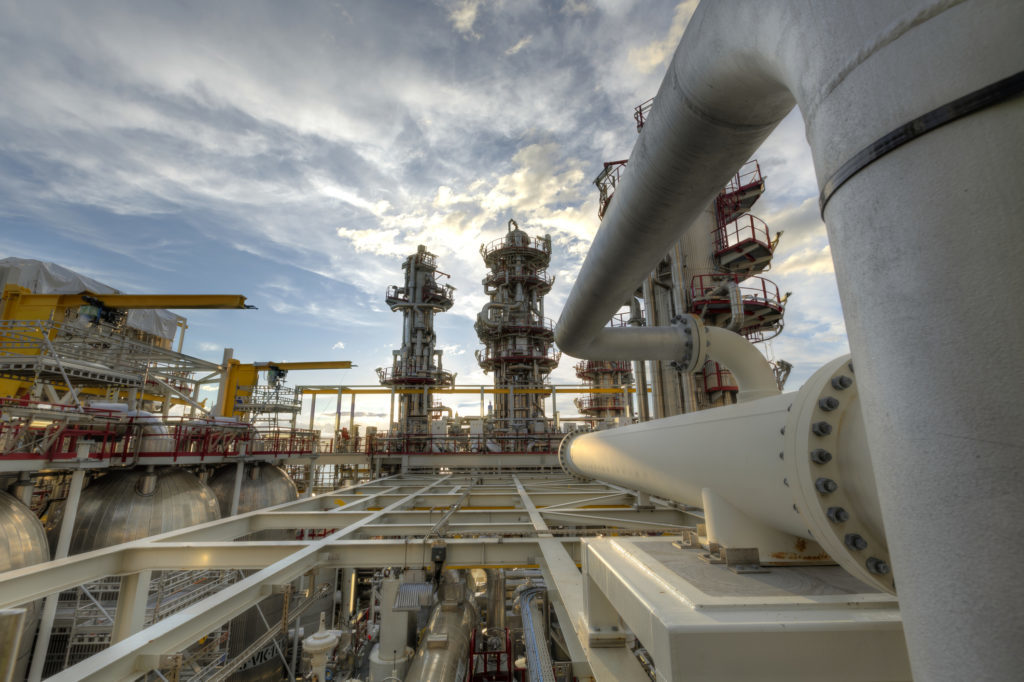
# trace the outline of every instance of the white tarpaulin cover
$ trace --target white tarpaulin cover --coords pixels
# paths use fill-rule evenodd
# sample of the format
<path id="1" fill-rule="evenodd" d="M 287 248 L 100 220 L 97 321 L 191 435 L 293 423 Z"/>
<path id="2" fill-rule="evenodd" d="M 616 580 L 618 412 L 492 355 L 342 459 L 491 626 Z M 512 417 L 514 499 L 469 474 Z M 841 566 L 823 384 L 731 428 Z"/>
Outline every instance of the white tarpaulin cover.
<path id="1" fill-rule="evenodd" d="M 39 294 L 78 294 L 87 292 L 93 294 L 119 294 L 123 292 L 57 264 L 35 260 L 10 257 L 0 260 L 0 291 L 8 284 L 19 285 Z M 167 339 L 174 339 L 179 320 L 185 319 L 166 310 L 148 309 L 128 310 L 127 326 Z"/>

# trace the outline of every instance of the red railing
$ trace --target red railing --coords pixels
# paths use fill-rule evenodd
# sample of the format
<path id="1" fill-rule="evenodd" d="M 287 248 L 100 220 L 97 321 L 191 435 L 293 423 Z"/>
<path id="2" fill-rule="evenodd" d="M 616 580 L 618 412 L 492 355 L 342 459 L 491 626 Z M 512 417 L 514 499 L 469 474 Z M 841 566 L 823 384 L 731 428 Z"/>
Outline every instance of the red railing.
<path id="1" fill-rule="evenodd" d="M 733 375 L 728 369 L 724 368 L 716 362 L 712 360 L 708 360 L 703 367 L 703 381 L 706 394 L 721 391 L 738 391 L 738 385 Z"/>
<path id="2" fill-rule="evenodd" d="M 484 366 L 492 367 L 497 364 L 512 363 L 537 362 L 542 365 L 556 366 L 562 354 L 553 347 L 543 348 L 493 348 L 489 346 L 482 351 L 477 352 L 478 361 Z"/>
<path id="3" fill-rule="evenodd" d="M 550 256 L 551 250 L 551 243 L 549 238 L 530 237 L 523 232 L 509 234 L 480 247 L 481 254 L 485 259 L 503 252 L 525 251 L 536 251 Z"/>
<path id="4" fill-rule="evenodd" d="M 589 379 L 596 374 L 627 373 L 631 374 L 631 363 L 628 361 L 594 361 L 587 360 L 578 362 L 575 366 L 576 376 L 581 379 Z"/>
<path id="5" fill-rule="evenodd" d="M 385 385 L 392 384 L 446 385 L 452 382 L 454 378 L 451 372 L 433 369 L 417 369 L 394 367 L 377 368 L 376 372 L 380 383 Z"/>
<path id="6" fill-rule="evenodd" d="M 605 162 L 603 169 L 593 182 L 599 188 L 599 218 L 603 218 L 611 201 L 615 189 L 629 160 L 620 160 L 618 161 Z"/>
<path id="7" fill-rule="evenodd" d="M 361 439 L 363 448 L 359 450 L 357 442 L 357 451 L 369 454 L 414 454 L 418 453 L 453 454 L 555 454 L 564 434 L 558 433 L 549 433 L 526 435 L 503 435 L 499 434 L 474 436 L 464 435 L 451 436 L 407 434 L 377 435 L 367 439 Z"/>
<path id="8" fill-rule="evenodd" d="M 504 269 L 490 270 L 484 279 L 484 284 L 490 286 L 496 286 L 508 282 L 531 284 L 538 286 L 551 287 L 554 282 L 554 276 L 549 276 L 544 268 L 536 270 L 517 273 Z"/>
<path id="9" fill-rule="evenodd" d="M 485 327 L 484 331 L 489 332 L 493 335 L 504 335 L 513 334 L 519 336 L 542 336 L 546 338 L 551 338 L 554 334 L 554 322 L 548 318 L 544 318 L 539 320 L 511 321 L 503 321 L 495 328 Z"/>
<path id="10" fill-rule="evenodd" d="M 638 133 L 640 133 L 653 107 L 654 97 L 648 100 L 635 107 L 634 116 Z"/>
<path id="11" fill-rule="evenodd" d="M 759 185 L 763 182 L 763 178 L 758 160 L 751 160 L 742 166 L 722 191 L 722 194 L 728 194 L 738 192 Z"/>
<path id="12" fill-rule="evenodd" d="M 756 276 L 747 278 L 740 283 L 739 275 L 723 274 L 704 274 L 695 276 L 691 281 L 691 294 L 694 305 L 698 307 L 709 301 L 729 301 L 728 281 L 736 282 L 740 291 L 741 299 L 745 302 L 761 302 L 781 309 L 782 305 L 777 285 L 766 278 Z"/>
<path id="13" fill-rule="evenodd" d="M 169 458 L 173 461 L 180 457 L 236 456 L 243 453 L 273 455 L 296 455 L 317 452 L 320 432 L 305 430 L 257 431 L 248 424 L 233 421 L 198 419 L 182 416 L 162 418 L 153 416 L 127 416 L 116 411 L 85 408 L 84 413 L 68 407 L 0 400 L 0 408 L 7 418 L 0 423 L 0 459 L 29 460 L 65 460 L 77 458 L 80 446 L 88 446 L 90 459 L 127 463 L 137 458 Z M 14 408 L 28 408 L 23 411 Z"/>
<path id="14" fill-rule="evenodd" d="M 715 233 L 715 244 L 716 256 L 748 242 L 753 241 L 761 244 L 771 250 L 771 237 L 769 229 L 764 221 L 750 214 L 745 214 L 733 221 L 716 228 Z"/>
<path id="15" fill-rule="evenodd" d="M 607 410 L 620 411 L 626 409 L 626 404 L 623 396 L 616 394 L 596 394 L 576 398 L 574 402 L 581 413 L 586 413 L 594 411 Z"/>

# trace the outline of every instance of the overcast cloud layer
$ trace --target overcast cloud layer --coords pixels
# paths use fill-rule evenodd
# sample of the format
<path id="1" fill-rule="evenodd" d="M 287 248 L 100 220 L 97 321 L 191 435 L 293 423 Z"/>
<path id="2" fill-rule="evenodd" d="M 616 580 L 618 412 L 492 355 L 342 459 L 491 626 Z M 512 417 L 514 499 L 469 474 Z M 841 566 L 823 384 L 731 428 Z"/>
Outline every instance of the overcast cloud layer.
<path id="1" fill-rule="evenodd" d="M 377 2 L 61 2 L 0 0 L 0 215 L 4 255 L 51 260 L 132 293 L 243 293 L 259 311 L 190 311 L 185 351 L 214 360 L 229 346 L 242 361 L 351 359 L 360 366 L 346 372 L 293 374 L 291 383 L 370 384 L 399 341 L 400 318 L 382 304 L 385 285 L 401 283 L 400 261 L 422 243 L 435 253 L 457 289 L 455 306 L 436 325 L 447 365 L 467 384 L 489 381 L 475 365 L 472 320 L 484 302 L 479 244 L 501 236 L 510 217 L 533 234 L 551 233 L 557 251 L 550 270 L 558 276 L 546 310 L 556 319 L 598 223 L 596 190 L 591 183 L 605 160 L 626 158 L 636 138 L 631 109 L 653 95 L 696 3 L 648 0 Z M 824 229 L 818 218 L 813 171 L 798 112 L 793 112 L 758 153 L 769 190 L 754 211 L 783 236 L 770 277 L 792 293 L 785 333 L 766 350 L 797 365 L 790 388 L 847 347 Z M 387 411 L 367 397 L 360 406 L 372 423 Z M 575 383 L 570 360 L 563 360 L 554 381 Z M 321 422 L 329 423 L 335 407 L 328 400 Z M 453 405 L 471 413 L 479 403 Z"/>

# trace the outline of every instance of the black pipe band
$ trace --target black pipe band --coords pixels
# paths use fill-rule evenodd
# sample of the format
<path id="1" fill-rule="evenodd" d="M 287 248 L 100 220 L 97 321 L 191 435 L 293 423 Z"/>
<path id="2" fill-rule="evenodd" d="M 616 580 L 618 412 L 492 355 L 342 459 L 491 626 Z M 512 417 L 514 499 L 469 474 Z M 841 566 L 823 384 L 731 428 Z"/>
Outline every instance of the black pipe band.
<path id="1" fill-rule="evenodd" d="M 930 111 L 906 123 L 867 146 L 847 161 L 824 183 L 819 198 L 820 211 L 823 219 L 826 205 L 836 191 L 851 178 L 872 163 L 892 151 L 913 140 L 946 124 L 1024 93 L 1024 70 L 1013 75 L 968 94 Z"/>

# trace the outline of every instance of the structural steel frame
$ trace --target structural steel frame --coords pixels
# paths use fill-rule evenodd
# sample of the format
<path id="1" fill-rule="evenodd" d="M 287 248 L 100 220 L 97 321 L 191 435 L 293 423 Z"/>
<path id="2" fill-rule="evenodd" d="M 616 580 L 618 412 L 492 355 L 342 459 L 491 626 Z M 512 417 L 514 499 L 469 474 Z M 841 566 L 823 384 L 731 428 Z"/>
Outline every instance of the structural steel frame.
<path id="1" fill-rule="evenodd" d="M 114 619 L 115 643 L 106 650 L 48 679 L 58 682 L 74 680 L 133 680 L 168 663 L 179 651 L 314 568 L 375 568 L 393 566 L 421 567 L 431 565 L 431 548 L 442 543 L 447 551 L 446 568 L 491 568 L 540 567 L 546 579 L 556 614 L 563 625 L 576 676 L 603 679 L 638 679 L 644 674 L 635 656 L 625 647 L 592 646 L 587 631 L 583 575 L 579 572 L 583 536 L 678 534 L 700 521 L 699 515 L 665 501 L 641 502 L 636 493 L 602 482 L 582 482 L 560 475 L 508 472 L 476 474 L 399 474 L 273 507 L 13 571 L 0 575 L 0 609 L 21 604 L 108 576 L 121 576 L 122 586 Z M 207 598 L 143 630 L 137 615 L 146 598 L 145 577 L 153 570 L 195 570 L 249 569 L 257 572 Z M 239 541 L 254 532 L 270 529 L 293 529 L 305 541 Z"/>

